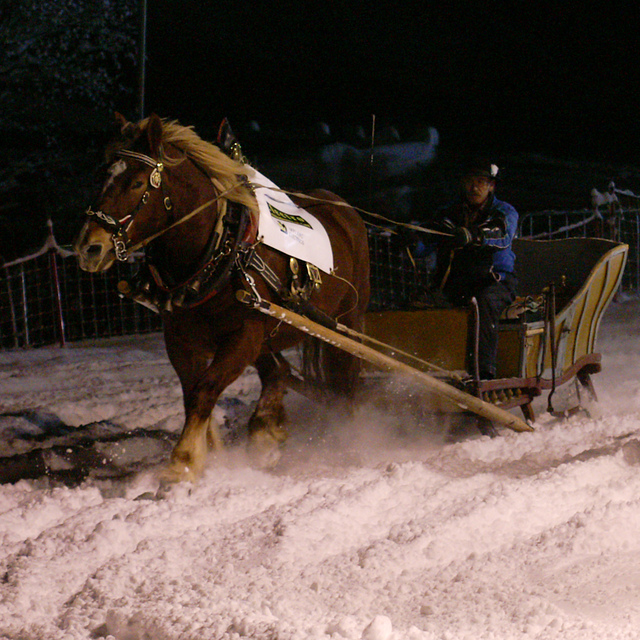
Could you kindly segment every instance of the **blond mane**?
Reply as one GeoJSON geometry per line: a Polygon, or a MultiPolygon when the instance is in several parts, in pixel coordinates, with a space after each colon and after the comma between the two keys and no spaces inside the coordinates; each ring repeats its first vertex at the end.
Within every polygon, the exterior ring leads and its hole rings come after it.
{"type": "MultiPolygon", "coordinates": [[[[163,131],[162,138],[164,144],[171,144],[179,149],[203,170],[207,173],[218,192],[225,194],[224,198],[237,202],[248,207],[253,217],[257,219],[258,213],[257,201],[246,183],[247,170],[245,165],[231,158],[224,153],[215,145],[202,139],[191,126],[184,126],[175,121],[162,120],[163,131]]],[[[165,154],[163,161],[167,166],[174,166],[183,161],[184,157],[174,158],[165,154]]],[[[148,118],[138,124],[143,131],[148,123],[148,118]]]]}

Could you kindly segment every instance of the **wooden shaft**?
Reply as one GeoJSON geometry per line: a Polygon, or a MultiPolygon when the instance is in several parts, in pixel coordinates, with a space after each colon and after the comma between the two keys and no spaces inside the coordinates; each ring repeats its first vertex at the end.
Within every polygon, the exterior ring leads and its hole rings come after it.
{"type": "MultiPolygon", "coordinates": [[[[418,370],[359,342],[336,332],[269,301],[262,300],[254,306],[259,311],[291,325],[310,335],[348,352],[381,368],[405,374],[415,379],[435,394],[446,398],[463,410],[469,411],[516,431],[533,431],[533,428],[521,419],[505,410],[458,389],[428,374],[418,370]]],[[[237,296],[241,301],[246,302],[245,291],[240,291],[237,296]]]]}

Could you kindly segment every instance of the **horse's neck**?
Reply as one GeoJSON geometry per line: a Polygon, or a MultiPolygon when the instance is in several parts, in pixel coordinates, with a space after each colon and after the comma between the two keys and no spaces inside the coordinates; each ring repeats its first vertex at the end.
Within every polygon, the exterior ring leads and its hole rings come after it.
{"type": "Polygon", "coordinates": [[[200,233],[193,230],[181,229],[182,233],[168,233],[159,241],[153,245],[151,253],[154,263],[166,273],[171,275],[175,280],[179,281],[189,277],[202,261],[202,257],[206,250],[211,233],[210,229],[205,229],[200,233]]]}
{"type": "MultiPolygon", "coordinates": [[[[193,269],[198,267],[209,246],[218,215],[217,202],[213,204],[168,232],[159,238],[153,249],[153,257],[158,266],[178,280],[183,279],[191,275],[193,269]]],[[[216,197],[216,193],[210,180],[196,169],[186,175],[170,189],[170,195],[174,209],[174,219],[178,220],[186,217],[204,203],[216,197]]]]}

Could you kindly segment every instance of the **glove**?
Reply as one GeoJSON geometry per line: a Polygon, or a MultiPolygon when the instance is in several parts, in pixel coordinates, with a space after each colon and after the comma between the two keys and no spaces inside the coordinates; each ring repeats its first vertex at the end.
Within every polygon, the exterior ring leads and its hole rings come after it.
{"type": "Polygon", "coordinates": [[[453,239],[452,237],[453,244],[457,247],[462,247],[466,246],[474,241],[474,237],[472,233],[468,228],[464,227],[457,227],[453,229],[452,233],[453,239]]]}

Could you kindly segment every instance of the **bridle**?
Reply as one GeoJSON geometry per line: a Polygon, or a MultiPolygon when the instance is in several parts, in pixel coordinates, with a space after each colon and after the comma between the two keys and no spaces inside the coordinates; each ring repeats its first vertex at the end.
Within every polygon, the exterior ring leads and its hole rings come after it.
{"type": "MultiPolygon", "coordinates": [[[[135,217],[147,202],[150,196],[150,192],[147,188],[132,212],[120,219],[117,219],[101,210],[95,211],[89,206],[85,212],[88,217],[95,218],[95,222],[104,229],[111,233],[116,259],[123,262],[127,260],[129,253],[138,249],[150,242],[152,238],[148,238],[131,248],[128,232],[135,217]]],[[[116,152],[116,156],[123,158],[131,158],[139,161],[153,168],[148,180],[149,186],[153,189],[163,188],[163,203],[166,211],[170,211],[174,208],[169,196],[166,181],[161,180],[164,167],[163,162],[141,153],[129,150],[123,149],[116,152]]],[[[170,226],[161,232],[169,231],[170,226]]],[[[156,234],[154,238],[160,235],[156,234]]]]}
{"type": "MultiPolygon", "coordinates": [[[[137,287],[143,287],[147,293],[152,292],[152,306],[169,312],[174,305],[186,308],[201,304],[213,296],[228,280],[235,268],[244,269],[249,256],[253,251],[257,226],[251,223],[251,217],[246,206],[230,200],[218,218],[206,248],[193,274],[181,283],[169,285],[162,271],[154,262],[153,253],[146,255],[145,269],[139,272],[137,287]]],[[[135,216],[148,201],[152,189],[162,188],[164,197],[163,201],[166,211],[173,210],[173,205],[168,194],[167,179],[163,180],[164,163],[142,153],[121,149],[115,155],[137,160],[153,168],[148,180],[149,186],[132,211],[119,220],[101,210],[95,211],[89,207],[85,214],[110,233],[117,260],[125,262],[130,254],[148,245],[155,239],[200,213],[226,196],[241,185],[234,185],[200,205],[184,216],[132,246],[128,233],[135,216]]]]}

